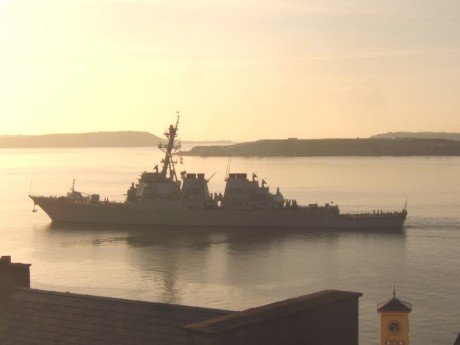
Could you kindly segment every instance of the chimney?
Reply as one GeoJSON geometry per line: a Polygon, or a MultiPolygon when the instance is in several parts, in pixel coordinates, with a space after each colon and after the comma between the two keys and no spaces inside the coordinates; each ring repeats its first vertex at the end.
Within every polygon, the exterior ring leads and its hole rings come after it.
{"type": "Polygon", "coordinates": [[[26,288],[30,288],[30,268],[31,264],[13,263],[11,261],[11,256],[0,256],[0,290],[10,290],[23,287],[26,288]]]}

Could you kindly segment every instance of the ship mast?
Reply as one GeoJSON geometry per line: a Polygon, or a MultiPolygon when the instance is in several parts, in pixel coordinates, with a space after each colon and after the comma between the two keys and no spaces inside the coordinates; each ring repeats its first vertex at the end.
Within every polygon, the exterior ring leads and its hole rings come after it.
{"type": "Polygon", "coordinates": [[[160,142],[159,147],[160,149],[165,152],[165,157],[162,161],[163,167],[162,165],[161,176],[166,178],[169,169],[169,177],[177,181],[177,176],[174,167],[175,162],[174,162],[173,158],[174,152],[181,147],[180,143],[176,143],[175,140],[177,134],[180,115],[177,111],[177,120],[175,126],[170,125],[168,130],[163,134],[168,138],[168,142],[166,146],[160,142]]]}

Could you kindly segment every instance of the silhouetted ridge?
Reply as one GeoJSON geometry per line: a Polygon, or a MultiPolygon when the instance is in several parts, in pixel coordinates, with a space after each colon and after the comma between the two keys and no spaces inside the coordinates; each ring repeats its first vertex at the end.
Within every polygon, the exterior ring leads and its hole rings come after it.
{"type": "Polygon", "coordinates": [[[383,138],[394,139],[408,138],[431,139],[440,139],[455,140],[460,141],[460,133],[436,132],[390,132],[374,135],[369,138],[383,138]]]}
{"type": "Polygon", "coordinates": [[[120,131],[118,132],[100,132],[72,134],[56,134],[25,136],[0,136],[0,148],[26,148],[33,147],[41,148],[48,147],[125,147],[148,146],[156,146],[162,139],[148,132],[126,131],[120,131]]]}
{"type": "Polygon", "coordinates": [[[325,156],[456,156],[460,155],[460,141],[437,139],[408,139],[298,139],[276,140],[261,140],[254,142],[249,142],[225,146],[197,146],[182,155],[199,156],[221,156],[219,157],[238,156],[279,157],[302,157],[325,156]]]}

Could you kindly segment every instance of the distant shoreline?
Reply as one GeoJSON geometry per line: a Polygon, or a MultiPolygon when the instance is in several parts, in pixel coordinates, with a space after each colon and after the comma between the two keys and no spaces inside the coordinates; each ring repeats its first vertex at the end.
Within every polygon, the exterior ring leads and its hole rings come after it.
{"type": "MultiPolygon", "coordinates": [[[[181,141],[181,144],[193,146],[189,151],[181,152],[185,156],[218,157],[306,157],[361,156],[377,157],[384,156],[460,156],[460,140],[451,140],[439,138],[425,138],[433,136],[447,136],[451,138],[460,138],[460,134],[452,133],[418,133],[423,138],[413,138],[417,133],[401,132],[378,134],[370,138],[344,139],[301,139],[293,138],[277,140],[261,140],[236,144],[228,140],[200,141],[181,141]],[[400,137],[400,135],[407,135],[410,137],[400,137]]],[[[96,148],[141,147],[157,147],[163,139],[147,132],[122,131],[118,132],[100,132],[73,134],[54,134],[29,136],[17,135],[13,136],[7,135],[0,136],[0,149],[5,148],[96,148]]]]}
{"type": "Polygon", "coordinates": [[[267,140],[263,140],[225,146],[195,146],[189,151],[182,154],[186,156],[219,157],[319,157],[344,156],[368,156],[372,157],[391,156],[460,156],[460,141],[440,139],[417,139],[413,138],[395,139],[305,139],[267,140]]]}
{"type": "MultiPolygon", "coordinates": [[[[99,132],[87,133],[65,134],[29,135],[0,135],[0,148],[69,148],[114,147],[156,147],[163,139],[147,132],[127,131],[121,131],[117,132],[99,132]]],[[[226,140],[218,141],[182,141],[183,144],[232,144],[232,142],[226,140]]]]}

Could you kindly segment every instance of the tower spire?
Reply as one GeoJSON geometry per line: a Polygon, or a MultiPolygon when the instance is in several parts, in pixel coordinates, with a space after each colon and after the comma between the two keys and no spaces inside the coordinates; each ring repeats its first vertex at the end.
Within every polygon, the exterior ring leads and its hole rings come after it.
{"type": "Polygon", "coordinates": [[[380,315],[381,333],[381,338],[380,345],[392,345],[394,344],[409,345],[409,320],[408,315],[412,309],[412,305],[397,298],[396,297],[396,284],[393,284],[393,298],[388,301],[377,304],[377,310],[380,315]]]}

